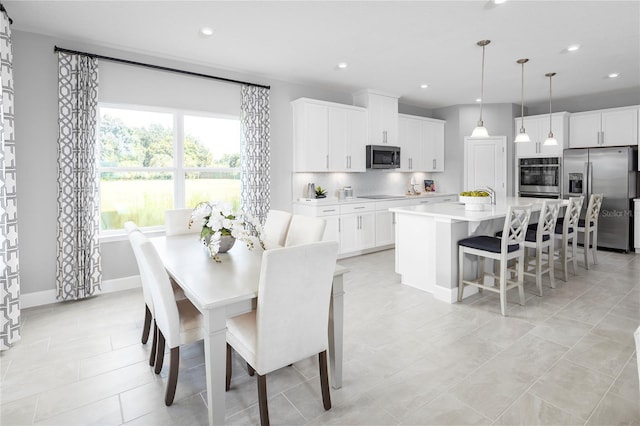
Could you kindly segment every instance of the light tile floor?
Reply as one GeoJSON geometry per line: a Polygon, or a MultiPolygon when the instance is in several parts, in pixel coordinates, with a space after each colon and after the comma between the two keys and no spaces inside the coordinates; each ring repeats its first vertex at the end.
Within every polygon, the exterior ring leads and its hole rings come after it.
{"type": "MultiPolygon", "coordinates": [[[[633,332],[640,323],[640,255],[599,252],[599,264],[588,271],[581,267],[566,283],[558,279],[555,291],[545,282],[544,297],[536,297],[533,282],[527,284],[527,306],[516,305],[517,291],[511,291],[507,318],[500,315],[497,294],[474,295],[460,304],[448,305],[423,292],[400,284],[394,269],[394,252],[390,250],[340,261],[352,271],[346,276],[344,381],[342,389],[332,391],[333,409],[323,411],[315,357],[268,376],[269,408],[273,424],[355,424],[378,425],[415,424],[602,424],[640,424],[640,397],[633,332]]],[[[168,364],[158,377],[147,364],[149,345],[140,345],[143,310],[141,290],[95,296],[87,300],[23,310],[22,342],[0,354],[1,425],[49,424],[54,425],[121,425],[206,424],[204,363],[202,343],[190,345],[183,349],[175,405],[166,408],[162,402],[168,364]]],[[[249,377],[239,360],[235,358],[232,388],[227,394],[227,422],[231,424],[259,424],[255,378],[249,377]]]]}

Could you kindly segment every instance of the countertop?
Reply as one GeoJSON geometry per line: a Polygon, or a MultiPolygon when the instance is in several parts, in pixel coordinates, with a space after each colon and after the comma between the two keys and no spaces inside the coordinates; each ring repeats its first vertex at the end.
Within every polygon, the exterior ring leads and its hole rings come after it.
{"type": "Polygon", "coordinates": [[[365,195],[357,197],[343,199],[341,200],[337,198],[309,199],[303,198],[293,201],[293,204],[318,205],[343,204],[385,201],[393,200],[424,199],[451,196],[457,196],[457,194],[449,193],[429,192],[431,193],[423,193],[419,195],[392,195],[388,198],[379,199],[365,198],[368,196],[365,195]]]}
{"type": "MultiPolygon", "coordinates": [[[[544,199],[520,197],[507,197],[506,201],[495,205],[485,204],[485,209],[482,211],[477,211],[465,210],[464,204],[457,202],[438,203],[404,207],[399,207],[388,209],[396,213],[433,217],[472,222],[476,222],[505,217],[509,206],[517,206],[521,205],[532,204],[533,211],[540,210],[544,199]]],[[[568,200],[561,200],[564,205],[568,204],[568,200]]]]}

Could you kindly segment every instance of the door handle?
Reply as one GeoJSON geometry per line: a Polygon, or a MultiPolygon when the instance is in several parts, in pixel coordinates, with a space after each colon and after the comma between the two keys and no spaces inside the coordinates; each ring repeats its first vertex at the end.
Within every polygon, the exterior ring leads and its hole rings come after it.
{"type": "Polygon", "coordinates": [[[587,187],[590,179],[589,178],[589,163],[585,161],[583,171],[583,177],[582,194],[585,198],[587,197],[587,193],[588,191],[587,187]]]}
{"type": "Polygon", "coordinates": [[[588,162],[588,187],[587,189],[589,196],[592,192],[592,185],[593,175],[592,177],[593,171],[593,166],[592,162],[588,162]]]}

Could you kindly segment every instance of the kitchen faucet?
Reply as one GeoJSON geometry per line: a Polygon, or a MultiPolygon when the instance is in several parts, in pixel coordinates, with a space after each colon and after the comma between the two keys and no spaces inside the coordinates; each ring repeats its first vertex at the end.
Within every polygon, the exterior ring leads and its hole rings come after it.
{"type": "Polygon", "coordinates": [[[483,191],[488,192],[491,200],[491,204],[494,205],[496,204],[496,193],[494,189],[488,186],[487,186],[484,188],[477,189],[474,191],[483,191]]]}

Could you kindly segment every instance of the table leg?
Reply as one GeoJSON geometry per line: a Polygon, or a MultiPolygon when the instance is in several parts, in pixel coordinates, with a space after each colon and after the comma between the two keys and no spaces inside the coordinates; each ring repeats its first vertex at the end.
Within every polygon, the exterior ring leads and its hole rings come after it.
{"type": "Polygon", "coordinates": [[[333,277],[332,297],[330,303],[329,326],[328,334],[329,336],[329,362],[332,375],[332,387],[336,389],[341,388],[342,384],[343,350],[343,314],[344,310],[343,301],[344,296],[343,283],[343,275],[333,277]]]}
{"type": "Polygon", "coordinates": [[[204,312],[204,319],[205,335],[204,342],[205,358],[208,414],[209,425],[221,425],[225,423],[226,408],[225,403],[226,359],[226,322],[225,307],[209,310],[204,312]]]}

